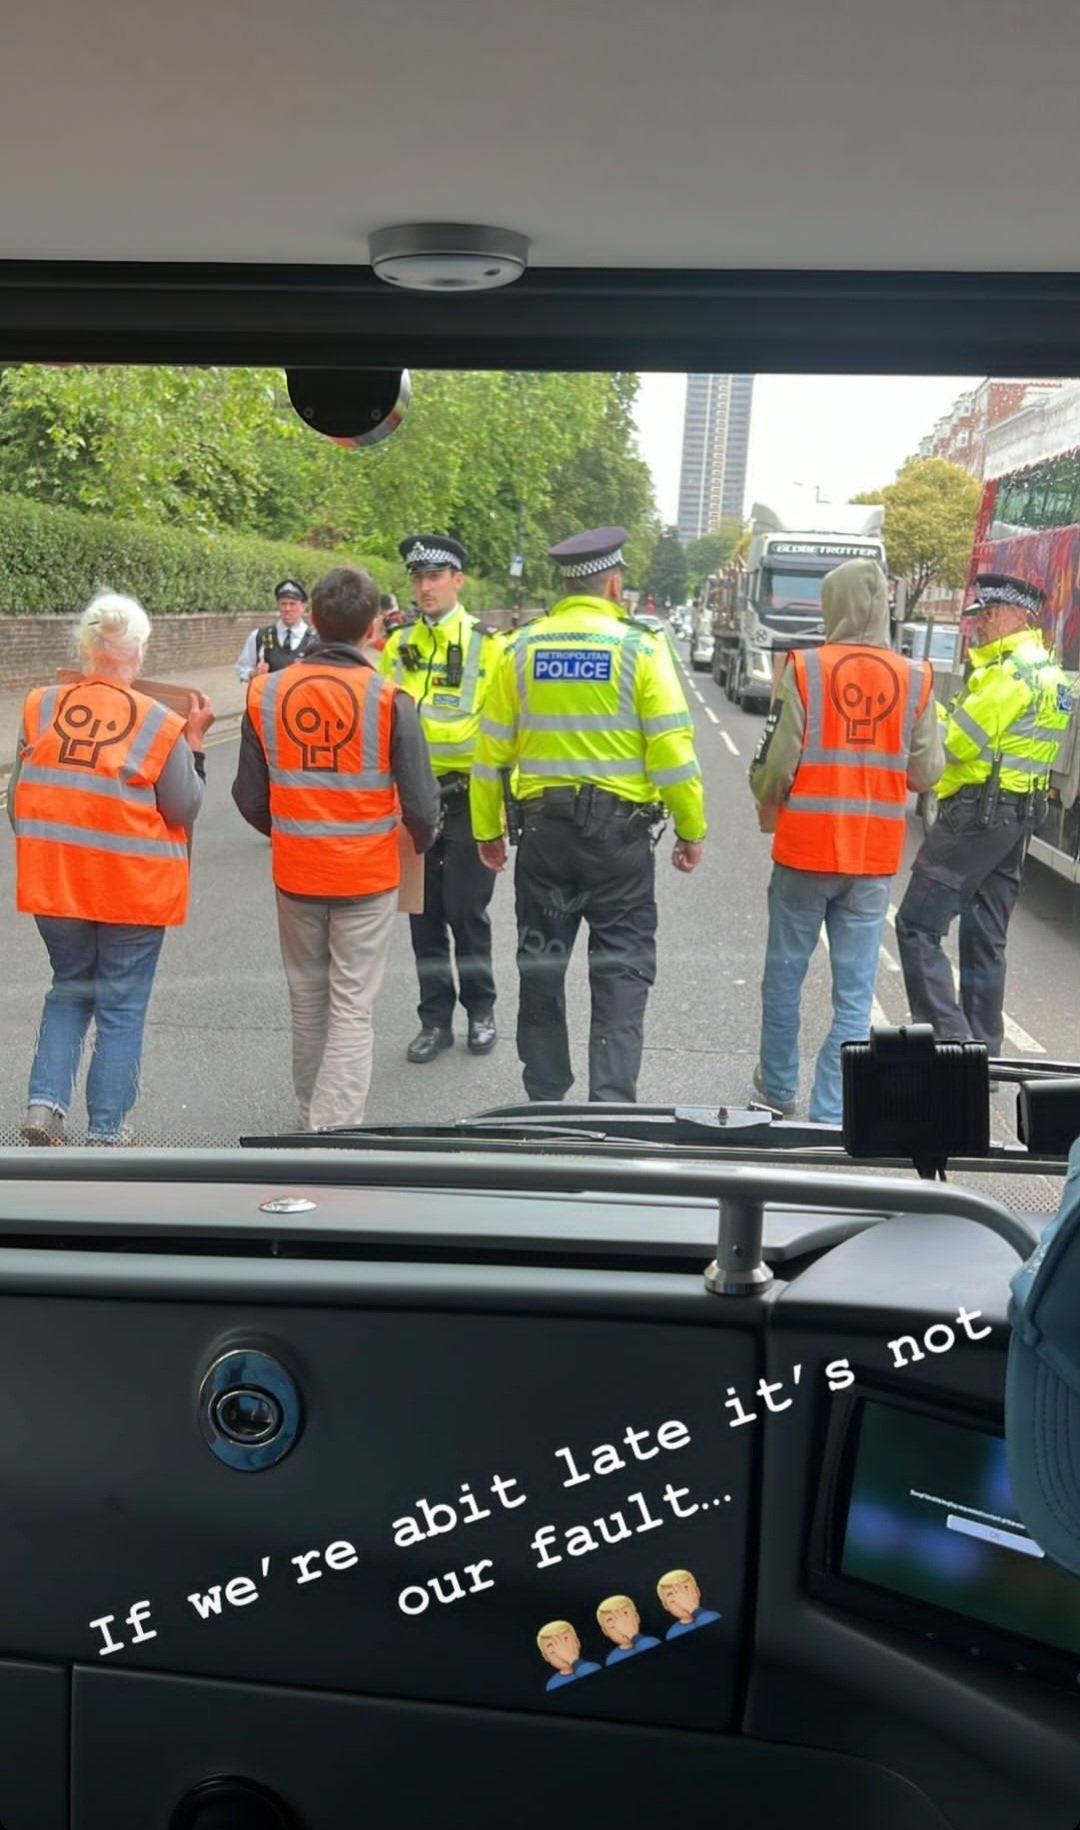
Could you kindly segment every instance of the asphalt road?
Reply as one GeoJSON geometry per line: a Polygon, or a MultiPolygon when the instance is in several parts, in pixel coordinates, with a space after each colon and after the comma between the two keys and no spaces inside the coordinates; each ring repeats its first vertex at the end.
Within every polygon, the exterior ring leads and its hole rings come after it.
{"type": "MultiPolygon", "coordinates": [[[[199,1145],[231,1143],[242,1133],[292,1128],[296,1116],[290,1081],[288,1008],[277,942],[267,843],[241,821],[229,797],[237,750],[236,732],[210,735],[208,797],[196,831],[192,903],[187,925],[166,937],[150,1012],[143,1062],[143,1092],[133,1117],[140,1143],[199,1145]]],[[[670,829],[658,848],[659,976],[649,1003],[639,1099],[646,1102],[741,1103],[750,1097],[757,1045],[770,841],[759,833],[745,776],[763,721],[730,705],[708,675],[687,675],[708,799],[710,834],[703,863],[690,878],[672,869],[670,829]]],[[[417,1028],[415,979],[406,917],[397,922],[386,979],[376,1009],[376,1057],[368,1120],[451,1118],[523,1098],[514,1040],[516,989],[512,885],[507,871],[493,896],[499,1042],[490,1057],[474,1058],[465,1050],[463,1016],[456,1047],[422,1068],[405,1063],[405,1047],[417,1028]]],[[[1038,865],[1032,865],[1011,927],[1007,1002],[1013,1051],[1036,1047],[1053,1058],[1080,1054],[1080,893],[1038,865]]],[[[26,1081],[47,973],[46,954],[31,919],[14,913],[12,845],[0,847],[3,956],[0,1142],[13,1142],[24,1110],[26,1081]]],[[[815,1052],[829,1021],[828,960],[820,948],[811,965],[803,1000],[804,1105],[815,1052]]],[[[583,939],[567,980],[575,1065],[584,1074],[588,1015],[583,939]]],[[[907,1015],[892,928],[885,935],[877,993],[882,1018],[897,1023],[907,1015]]],[[[911,821],[909,852],[919,836],[911,821]]]]}

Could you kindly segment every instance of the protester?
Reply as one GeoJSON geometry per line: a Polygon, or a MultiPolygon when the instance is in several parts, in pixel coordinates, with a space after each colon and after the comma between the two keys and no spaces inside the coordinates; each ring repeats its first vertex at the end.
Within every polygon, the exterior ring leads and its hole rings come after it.
{"type": "Polygon", "coordinates": [[[86,1078],[89,1144],[130,1142],[124,1121],[137,1099],[145,1020],[165,929],[184,923],[188,904],[190,839],[204,793],[203,740],[215,714],[201,693],[191,694],[187,720],[134,688],[150,633],[150,619],[135,599],[102,591],[86,606],[77,631],[84,678],[76,684],[33,688],[26,697],[7,807],[16,838],[17,908],[34,916],[50,957],[54,980],[45,998],[30,1079],[23,1139],[35,1145],[62,1145],[86,1035],[93,1020],[96,1040],[86,1078]]]}

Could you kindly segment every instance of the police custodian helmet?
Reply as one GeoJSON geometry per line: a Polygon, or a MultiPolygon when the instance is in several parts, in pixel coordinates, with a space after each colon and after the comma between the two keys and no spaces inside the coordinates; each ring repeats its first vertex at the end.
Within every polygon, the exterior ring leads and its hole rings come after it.
{"type": "Polygon", "coordinates": [[[988,607],[999,604],[1024,610],[1030,617],[1038,617],[1046,600],[1046,592],[1032,583],[1004,574],[984,573],[974,579],[975,599],[969,610],[973,611],[984,606],[988,607]]]}

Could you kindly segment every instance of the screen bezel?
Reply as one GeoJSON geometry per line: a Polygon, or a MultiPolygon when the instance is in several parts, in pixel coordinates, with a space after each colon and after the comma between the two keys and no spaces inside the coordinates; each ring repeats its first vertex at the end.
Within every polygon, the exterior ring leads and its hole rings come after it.
{"type": "Polygon", "coordinates": [[[862,1379],[834,1399],[826,1430],[821,1476],[810,1531],[805,1574],[808,1594],[840,1610],[919,1637],[926,1646],[1004,1667],[1017,1677],[1034,1678],[1070,1689],[1075,1695],[1080,1684],[1080,1654],[1057,1648],[844,1573],[841,1567],[845,1532],[854,1479],[863,1404],[868,1402],[1005,1437],[1002,1410],[950,1399],[947,1404],[882,1383],[862,1379]]]}

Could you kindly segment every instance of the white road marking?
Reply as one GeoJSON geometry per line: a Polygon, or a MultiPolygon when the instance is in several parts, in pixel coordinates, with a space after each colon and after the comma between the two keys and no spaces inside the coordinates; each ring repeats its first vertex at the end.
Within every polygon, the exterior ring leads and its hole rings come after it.
{"type": "Polygon", "coordinates": [[[879,955],[881,963],[886,969],[895,973],[900,973],[902,969],[899,962],[893,958],[883,944],[879,950],[879,955]]]}
{"type": "Polygon", "coordinates": [[[714,725],[719,725],[719,720],[712,708],[706,705],[705,708],[706,714],[714,725]]]}
{"type": "Polygon", "coordinates": [[[719,735],[731,753],[736,756],[740,756],[740,751],[726,731],[721,729],[719,735]]]}
{"type": "Polygon", "coordinates": [[[1046,1054],[1046,1049],[1006,1013],[1003,1013],[1003,1030],[1005,1038],[1011,1042],[1024,1054],[1046,1054]]]}

